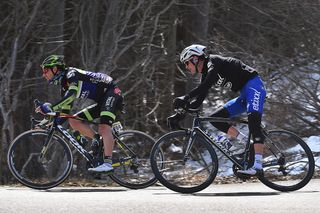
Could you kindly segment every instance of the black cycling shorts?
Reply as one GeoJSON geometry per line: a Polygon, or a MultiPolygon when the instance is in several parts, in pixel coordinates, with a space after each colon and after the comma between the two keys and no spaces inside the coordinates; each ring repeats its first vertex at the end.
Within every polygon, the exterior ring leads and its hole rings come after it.
{"type": "Polygon", "coordinates": [[[100,118],[100,123],[102,124],[106,124],[110,126],[113,124],[116,119],[116,114],[122,107],[123,98],[121,94],[121,90],[117,87],[111,87],[111,88],[107,90],[104,94],[104,95],[98,103],[91,105],[85,108],[76,114],[77,115],[81,118],[87,119],[87,120],[91,121],[97,118],[100,118]]]}

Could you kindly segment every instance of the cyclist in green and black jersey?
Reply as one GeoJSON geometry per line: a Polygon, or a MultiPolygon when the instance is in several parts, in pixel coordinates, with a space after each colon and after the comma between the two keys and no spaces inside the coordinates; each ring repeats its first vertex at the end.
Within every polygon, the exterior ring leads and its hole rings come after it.
{"type": "MultiPolygon", "coordinates": [[[[116,117],[116,111],[122,107],[123,98],[120,90],[111,77],[106,74],[87,71],[71,67],[66,67],[63,56],[59,55],[50,55],[45,59],[41,65],[43,76],[50,84],[61,85],[61,91],[62,99],[55,104],[44,103],[36,109],[39,112],[46,113],[52,111],[60,111],[65,113],[69,113],[73,103],[76,98],[88,98],[97,102],[75,114],[90,121],[100,117],[100,123],[98,127],[98,134],[102,136],[104,147],[104,162],[103,162],[95,168],[89,168],[90,171],[97,172],[109,172],[113,171],[111,158],[114,143],[114,139],[112,135],[112,131],[111,127],[116,117]]],[[[73,129],[78,130],[81,134],[90,138],[95,138],[97,133],[86,124],[81,121],[73,119],[69,119],[69,123],[73,129]]]]}

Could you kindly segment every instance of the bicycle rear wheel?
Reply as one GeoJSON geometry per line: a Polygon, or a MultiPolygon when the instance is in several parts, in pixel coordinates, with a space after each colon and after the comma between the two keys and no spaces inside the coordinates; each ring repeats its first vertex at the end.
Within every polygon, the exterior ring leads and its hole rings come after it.
{"type": "Polygon", "coordinates": [[[313,175],[314,171],[315,164],[312,152],[308,146],[301,138],[294,134],[288,131],[280,130],[274,130],[268,132],[266,136],[264,153],[263,164],[264,176],[259,177],[260,181],[267,186],[273,189],[280,191],[292,191],[297,190],[305,186],[311,179],[313,175]]]}
{"type": "Polygon", "coordinates": [[[72,167],[73,158],[69,146],[57,135],[53,135],[46,149],[43,148],[44,144],[48,137],[48,132],[44,130],[30,130],[19,135],[10,145],[7,156],[8,165],[11,172],[18,181],[24,185],[36,189],[48,189],[56,186],[63,182],[70,174],[72,167]],[[40,158],[41,153],[46,153],[41,157],[40,158]]]}
{"type": "Polygon", "coordinates": [[[142,132],[134,130],[127,130],[119,133],[118,137],[121,141],[121,143],[116,142],[113,152],[113,161],[114,173],[109,177],[114,181],[120,185],[129,188],[134,189],[138,189],[145,188],[153,184],[157,181],[152,171],[150,163],[150,153],[155,141],[152,137],[142,132]],[[134,154],[132,154],[129,150],[130,149],[134,154]],[[122,142],[125,146],[121,145],[121,144],[122,142]]]}
{"type": "Polygon", "coordinates": [[[171,132],[161,137],[154,146],[151,153],[151,165],[154,173],[161,183],[168,188],[174,191],[182,193],[194,193],[203,190],[211,184],[216,176],[218,169],[218,159],[215,151],[210,143],[200,136],[196,136],[187,159],[185,156],[186,151],[190,134],[185,131],[182,130],[171,132]]]}

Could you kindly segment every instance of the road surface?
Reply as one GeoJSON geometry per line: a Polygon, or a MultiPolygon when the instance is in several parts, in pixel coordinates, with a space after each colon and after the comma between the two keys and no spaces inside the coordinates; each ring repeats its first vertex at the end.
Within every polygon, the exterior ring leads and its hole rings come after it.
{"type": "Polygon", "coordinates": [[[212,185],[208,188],[196,194],[179,194],[162,187],[150,187],[146,189],[138,190],[131,190],[121,187],[59,187],[45,191],[40,191],[22,187],[14,187],[4,186],[0,187],[0,213],[18,213],[22,212],[43,213],[56,213],[60,212],[73,213],[84,213],[88,212],[93,213],[120,213],[124,212],[129,213],[168,213],[172,212],[177,213],[186,213],[190,212],[194,213],[219,212],[245,212],[256,213],[269,212],[276,213],[280,212],[301,213],[310,212],[315,213],[320,212],[320,179],[313,179],[307,186],[297,192],[284,193],[272,190],[260,183],[227,184],[219,185],[212,185]]]}

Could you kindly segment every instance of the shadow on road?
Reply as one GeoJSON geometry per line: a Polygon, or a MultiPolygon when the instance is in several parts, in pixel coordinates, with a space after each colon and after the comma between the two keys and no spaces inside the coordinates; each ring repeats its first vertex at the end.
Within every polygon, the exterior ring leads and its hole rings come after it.
{"type": "MultiPolygon", "coordinates": [[[[181,196],[190,196],[207,197],[211,197],[209,196],[216,197],[232,197],[255,196],[269,196],[280,195],[280,192],[230,192],[228,193],[201,193],[185,194],[181,194],[181,196]]],[[[168,195],[169,193],[154,193],[154,195],[168,195]]],[[[169,194],[180,194],[178,193],[173,192],[169,194]]]]}
{"type": "Polygon", "coordinates": [[[232,192],[228,193],[199,193],[191,194],[189,195],[196,196],[215,196],[220,197],[218,196],[226,197],[241,196],[269,196],[280,195],[280,193],[278,192],[232,192]]]}
{"type": "Polygon", "coordinates": [[[45,190],[42,192],[46,192],[63,193],[68,192],[68,193],[72,192],[76,193],[83,192],[120,192],[129,191],[125,189],[113,189],[97,188],[70,188],[64,189],[58,188],[60,189],[55,189],[45,190]]]}

